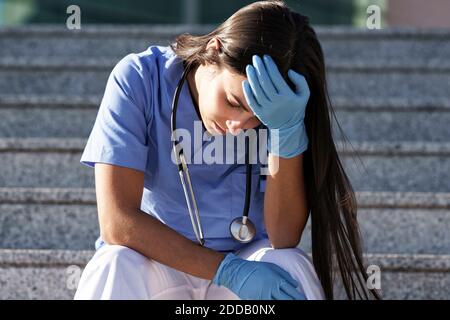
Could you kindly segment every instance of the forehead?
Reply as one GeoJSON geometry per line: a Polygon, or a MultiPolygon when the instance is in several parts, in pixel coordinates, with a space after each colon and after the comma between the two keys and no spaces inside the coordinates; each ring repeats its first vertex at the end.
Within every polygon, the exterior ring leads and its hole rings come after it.
{"type": "Polygon", "coordinates": [[[242,81],[246,79],[246,76],[241,75],[233,72],[231,71],[227,68],[223,68],[222,75],[223,80],[225,89],[229,90],[236,94],[238,94],[241,90],[242,92],[242,81]]]}

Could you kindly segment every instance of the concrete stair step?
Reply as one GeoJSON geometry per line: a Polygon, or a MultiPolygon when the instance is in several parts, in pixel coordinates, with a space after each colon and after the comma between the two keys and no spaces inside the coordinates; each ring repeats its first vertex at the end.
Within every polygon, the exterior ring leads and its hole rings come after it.
{"type": "Polygon", "coordinates": [[[94,249],[94,244],[99,234],[99,227],[96,202],[95,189],[81,188],[70,188],[66,189],[56,188],[0,188],[0,248],[54,249],[67,249],[71,250],[94,249]]]}
{"type": "MultiPolygon", "coordinates": [[[[331,96],[360,97],[360,99],[379,97],[381,91],[384,97],[397,97],[408,96],[412,98],[425,97],[436,97],[441,98],[448,97],[450,85],[450,68],[444,68],[440,69],[435,67],[419,66],[414,63],[397,67],[392,66],[385,67],[382,62],[373,66],[362,64],[355,66],[338,65],[334,67],[330,64],[327,77],[331,96]]],[[[114,63],[103,63],[101,58],[98,63],[94,60],[81,64],[74,63],[68,66],[44,61],[40,64],[36,63],[26,64],[18,64],[12,63],[0,64],[0,94],[37,94],[41,93],[50,94],[85,95],[102,95],[105,87],[108,76],[114,63]]]]}
{"type": "MultiPolygon", "coordinates": [[[[435,142],[445,142],[450,141],[450,127],[448,124],[450,120],[450,109],[445,110],[441,109],[438,110],[431,108],[416,109],[412,108],[408,109],[395,108],[395,106],[386,104],[383,108],[374,108],[369,110],[368,108],[353,109],[349,108],[336,109],[336,117],[347,138],[353,142],[363,142],[368,141],[372,142],[397,141],[422,142],[420,141],[435,142]]],[[[337,140],[341,140],[337,125],[333,118],[333,135],[337,140]]]]}
{"type": "MultiPolygon", "coordinates": [[[[447,254],[450,250],[450,205],[450,193],[406,192],[356,192],[358,207],[358,217],[363,243],[363,251],[369,253],[441,254],[447,254]]],[[[301,240],[299,247],[308,252],[312,251],[311,240],[311,220],[309,220],[301,240]]]]}
{"type": "MultiPolygon", "coordinates": [[[[63,69],[77,71],[84,70],[93,71],[97,70],[100,71],[111,70],[120,59],[129,53],[138,51],[132,50],[121,56],[113,57],[98,56],[84,57],[72,57],[68,56],[52,57],[27,57],[20,56],[4,57],[0,56],[0,69],[6,71],[10,70],[19,71],[35,70],[40,71],[52,70],[59,71],[63,69]]],[[[389,70],[397,72],[419,71],[430,72],[446,72],[450,70],[450,61],[437,58],[432,58],[424,60],[415,60],[405,57],[401,60],[394,60],[391,58],[381,58],[380,57],[367,60],[359,58],[347,59],[349,58],[327,58],[326,63],[327,69],[333,72],[346,71],[371,71],[378,72],[381,70],[389,70]]]]}
{"type": "MultiPolygon", "coordinates": [[[[93,251],[64,250],[17,250],[1,249],[0,257],[0,299],[73,299],[81,272],[94,253],[93,251]]],[[[450,255],[419,255],[397,254],[366,254],[365,259],[366,264],[379,266],[381,273],[381,288],[384,299],[448,299],[449,295],[450,275],[450,255]]]]}
{"type": "MultiPolygon", "coordinates": [[[[410,111],[445,111],[450,109],[450,100],[446,97],[427,97],[411,98],[410,96],[398,97],[387,97],[379,96],[366,98],[362,104],[360,97],[344,96],[336,95],[332,97],[333,103],[337,108],[352,111],[357,111],[361,110],[368,111],[387,111],[392,110],[393,112],[410,111]]],[[[25,94],[2,94],[0,97],[0,108],[17,108],[22,106],[29,108],[48,108],[70,108],[97,109],[102,97],[103,93],[95,95],[83,95],[43,94],[23,95],[25,94]]]]}
{"type": "MultiPolygon", "coordinates": [[[[88,57],[97,56],[118,58],[130,52],[135,52],[144,50],[151,44],[167,45],[178,34],[186,32],[194,34],[204,34],[213,30],[215,26],[157,25],[126,26],[96,25],[83,25],[82,30],[68,30],[62,26],[48,25],[33,25],[17,27],[3,27],[0,31],[0,45],[3,49],[0,53],[0,57],[59,57],[63,56],[78,57],[88,57]]],[[[358,60],[371,61],[379,57],[397,61],[412,60],[419,62],[424,62],[434,59],[449,61],[450,53],[450,30],[422,30],[414,28],[392,28],[380,30],[368,30],[349,27],[326,27],[316,26],[315,28],[324,50],[326,58],[349,61],[358,60]]]]}
{"type": "MultiPolygon", "coordinates": [[[[450,62],[447,66],[438,62],[431,66],[390,62],[386,59],[371,63],[354,61],[348,63],[344,62],[336,62],[336,65],[328,64],[327,68],[329,76],[330,93],[334,95],[355,96],[353,95],[373,97],[375,93],[382,92],[385,97],[403,95],[448,97],[450,62]]],[[[80,60],[68,57],[51,60],[43,58],[39,60],[3,59],[6,61],[0,61],[0,92],[7,94],[34,94],[44,92],[48,94],[102,94],[110,71],[119,59],[95,58],[80,60]]]]}
{"type": "MultiPolygon", "coordinates": [[[[99,234],[95,190],[90,188],[0,188],[0,248],[21,249],[62,249],[75,250],[94,249],[94,243],[99,234]]],[[[380,192],[357,192],[358,210],[358,220],[360,224],[364,243],[364,252],[374,253],[445,254],[450,251],[450,193],[380,192]]],[[[311,252],[310,222],[308,223],[299,246],[306,251],[311,252]]]]}
{"type": "MultiPolygon", "coordinates": [[[[355,142],[350,145],[338,141],[336,144],[347,173],[356,191],[450,192],[450,156],[450,143],[412,142],[355,142]]],[[[1,138],[0,143],[0,187],[40,187],[62,188],[94,187],[94,170],[79,163],[86,139],[52,138],[1,138]]]]}
{"type": "MultiPolygon", "coordinates": [[[[363,103],[343,97],[335,97],[333,100],[337,118],[347,137],[352,141],[362,142],[367,141],[375,142],[380,141],[418,141],[441,142],[450,141],[450,98],[445,102],[438,99],[431,101],[420,101],[407,99],[403,101],[399,99],[380,99],[363,103]]],[[[101,96],[90,96],[73,98],[72,96],[21,96],[8,95],[0,97],[0,137],[11,138],[29,138],[33,137],[56,138],[87,138],[92,130],[101,100],[101,96]]],[[[342,139],[335,123],[333,128],[336,140],[342,139]]]]}

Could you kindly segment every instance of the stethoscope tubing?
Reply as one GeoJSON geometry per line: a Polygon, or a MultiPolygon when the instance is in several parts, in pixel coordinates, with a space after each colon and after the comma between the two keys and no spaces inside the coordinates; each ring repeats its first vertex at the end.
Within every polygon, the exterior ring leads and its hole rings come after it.
{"type": "Polygon", "coordinates": [[[195,197],[190,177],[183,150],[176,135],[176,115],[178,104],[179,95],[183,84],[190,69],[188,65],[185,69],[176,89],[172,105],[171,126],[171,132],[173,144],[173,151],[177,162],[180,179],[188,208],[189,214],[195,235],[199,243],[203,246],[205,242],[202,229],[198,208],[195,197]]]}
{"type": "MultiPolygon", "coordinates": [[[[202,247],[205,243],[197,204],[188,169],[183,150],[176,134],[176,117],[179,97],[182,86],[192,66],[189,63],[184,69],[182,76],[177,85],[172,103],[171,126],[171,140],[172,138],[174,156],[177,161],[177,165],[181,182],[194,232],[197,239],[202,247]]],[[[254,231],[254,226],[248,218],[248,215],[250,204],[252,170],[252,166],[249,160],[249,137],[246,137],[245,142],[246,156],[245,154],[246,172],[246,184],[245,201],[241,223],[247,231],[247,225],[254,231]]],[[[244,240],[237,236],[231,232],[234,238],[239,241],[245,243],[249,242],[254,235],[249,239],[244,240]]],[[[230,225],[230,229],[231,231],[231,226],[234,222],[234,219],[230,225]]]]}

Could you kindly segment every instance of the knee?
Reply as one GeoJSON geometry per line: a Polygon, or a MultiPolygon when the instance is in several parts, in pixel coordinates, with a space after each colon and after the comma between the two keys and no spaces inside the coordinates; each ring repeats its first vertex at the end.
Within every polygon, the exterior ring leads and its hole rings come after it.
{"type": "Polygon", "coordinates": [[[280,258],[283,258],[291,261],[294,260],[298,260],[296,259],[307,257],[307,255],[305,252],[298,248],[284,248],[280,249],[275,249],[273,250],[273,254],[280,258]]]}
{"type": "Polygon", "coordinates": [[[97,251],[84,270],[78,285],[75,299],[148,299],[150,291],[146,284],[146,271],[150,260],[136,251],[127,247],[118,245],[104,245],[97,251]]]}
{"type": "Polygon", "coordinates": [[[324,297],[320,282],[315,271],[312,261],[308,255],[302,250],[298,248],[292,248],[276,249],[270,248],[272,249],[267,249],[261,254],[260,261],[270,262],[277,265],[289,273],[291,277],[298,281],[299,285],[299,290],[305,294],[308,299],[322,299],[324,297]]]}
{"type": "Polygon", "coordinates": [[[100,261],[101,260],[108,265],[122,266],[120,265],[128,266],[128,265],[136,267],[142,264],[148,263],[149,261],[145,256],[134,250],[125,246],[117,245],[105,245],[98,251],[100,261]]]}
{"type": "Polygon", "coordinates": [[[274,249],[266,250],[261,258],[261,261],[271,262],[276,264],[285,269],[292,270],[298,270],[298,266],[300,266],[304,269],[306,266],[307,268],[311,267],[313,268],[311,259],[305,252],[298,248],[285,248],[281,249],[274,249]]]}
{"type": "Polygon", "coordinates": [[[262,250],[259,250],[261,255],[261,260],[278,260],[276,261],[284,260],[288,260],[292,261],[293,259],[297,259],[297,255],[299,254],[299,249],[297,248],[280,248],[276,249],[272,247],[273,248],[262,248],[262,250]]]}

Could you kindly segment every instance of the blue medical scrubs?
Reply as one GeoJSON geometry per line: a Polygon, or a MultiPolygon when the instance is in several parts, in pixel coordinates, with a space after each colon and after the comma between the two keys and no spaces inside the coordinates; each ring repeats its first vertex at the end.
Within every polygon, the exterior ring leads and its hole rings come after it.
{"type": "MultiPolygon", "coordinates": [[[[169,46],[150,46],[145,52],[127,55],[116,65],[110,75],[95,123],[81,158],[82,164],[92,167],[98,162],[131,168],[144,172],[145,182],[141,206],[141,210],[156,217],[162,222],[186,237],[197,242],[192,226],[177,168],[171,158],[172,154],[171,130],[170,126],[172,98],[183,71],[183,62],[169,46]]],[[[239,250],[244,244],[234,240],[230,234],[229,225],[233,219],[242,215],[245,197],[246,168],[244,164],[194,164],[195,153],[203,152],[204,148],[216,138],[224,139],[224,136],[217,136],[196,146],[191,142],[191,160],[188,166],[197,202],[205,240],[205,246],[223,252],[239,250]]],[[[267,236],[263,221],[264,176],[260,174],[261,162],[252,166],[252,189],[249,216],[256,226],[257,234],[254,239],[260,239],[267,236]]],[[[177,116],[177,128],[187,129],[194,138],[194,121],[200,121],[191,96],[187,81],[184,82],[180,95],[177,116]]],[[[104,242],[99,237],[95,245],[97,250],[104,242]]],[[[202,126],[202,135],[207,130],[202,126]]],[[[235,153],[237,153],[237,143],[235,143],[235,153]]]]}

